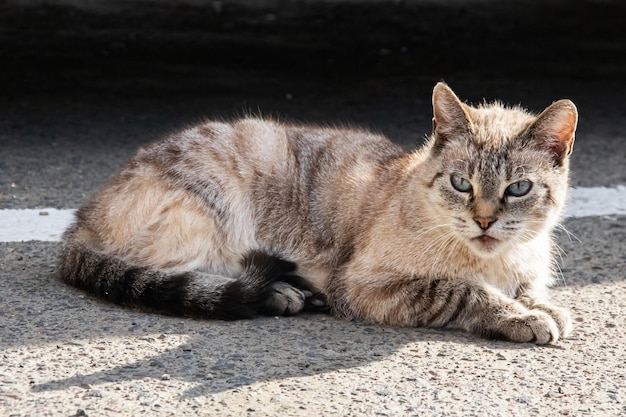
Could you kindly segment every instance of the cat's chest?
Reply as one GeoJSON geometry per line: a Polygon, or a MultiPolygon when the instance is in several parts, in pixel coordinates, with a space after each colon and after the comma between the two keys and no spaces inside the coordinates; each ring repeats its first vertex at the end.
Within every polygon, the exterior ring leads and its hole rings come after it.
{"type": "Polygon", "coordinates": [[[497,288],[509,297],[514,297],[521,283],[528,281],[528,275],[520,273],[518,270],[512,270],[503,265],[493,265],[495,267],[487,268],[476,275],[476,279],[483,281],[489,285],[497,288]]]}
{"type": "Polygon", "coordinates": [[[482,260],[475,268],[472,272],[473,278],[483,282],[498,289],[508,296],[513,297],[515,296],[520,285],[542,278],[548,274],[548,268],[543,259],[538,257],[513,255],[514,256],[504,256],[491,259],[482,260]]]}

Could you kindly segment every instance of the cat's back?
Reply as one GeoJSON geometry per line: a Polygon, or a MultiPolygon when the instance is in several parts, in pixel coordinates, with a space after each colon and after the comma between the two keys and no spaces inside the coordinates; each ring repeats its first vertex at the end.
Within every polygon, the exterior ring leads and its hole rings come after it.
{"type": "Polygon", "coordinates": [[[403,154],[403,150],[382,135],[361,129],[284,123],[260,118],[244,118],[229,122],[205,122],[184,130],[141,150],[135,158],[136,162],[158,166],[158,170],[170,172],[182,177],[192,175],[211,182],[218,180],[233,187],[247,187],[265,179],[282,182],[305,181],[322,176],[350,176],[355,169],[362,173],[371,172],[391,159],[403,154]]]}
{"type": "Polygon", "coordinates": [[[208,121],[188,128],[142,148],[134,158],[134,162],[145,162],[168,166],[177,163],[181,158],[186,160],[191,169],[193,164],[212,162],[229,161],[233,168],[243,168],[234,164],[235,160],[259,167],[269,167],[296,157],[300,162],[309,162],[319,156],[326,162],[339,161],[343,158],[375,159],[398,154],[399,148],[382,135],[356,128],[292,124],[266,119],[249,117],[230,121],[208,121]],[[328,159],[329,153],[335,156],[328,159]]]}
{"type": "Polygon", "coordinates": [[[251,161],[268,164],[285,159],[289,156],[294,156],[301,160],[331,153],[338,159],[360,154],[363,158],[375,158],[397,153],[401,150],[384,136],[364,129],[340,126],[325,126],[285,123],[268,119],[256,118],[243,118],[230,122],[209,122],[198,125],[183,132],[182,137],[186,141],[203,143],[222,155],[226,155],[231,152],[240,157],[248,156],[251,161]]]}

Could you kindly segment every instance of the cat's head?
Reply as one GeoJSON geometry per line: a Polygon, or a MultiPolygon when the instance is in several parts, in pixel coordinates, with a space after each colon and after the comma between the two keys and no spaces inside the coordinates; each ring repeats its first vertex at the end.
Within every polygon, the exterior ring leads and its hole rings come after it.
{"type": "Polygon", "coordinates": [[[485,104],[475,107],[462,103],[448,86],[440,82],[435,86],[433,94],[433,132],[430,142],[429,165],[432,169],[429,185],[436,193],[433,201],[439,222],[445,222],[456,239],[461,240],[479,256],[490,257],[521,242],[528,242],[556,225],[563,210],[567,194],[569,157],[572,149],[577,121],[577,109],[570,100],[560,100],[547,107],[540,115],[533,115],[520,108],[507,108],[499,103],[485,104]]]}

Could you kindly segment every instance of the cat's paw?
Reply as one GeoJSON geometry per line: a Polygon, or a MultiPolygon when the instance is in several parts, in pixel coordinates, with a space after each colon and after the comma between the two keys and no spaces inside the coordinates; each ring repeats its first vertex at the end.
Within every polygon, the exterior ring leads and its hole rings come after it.
{"type": "Polygon", "coordinates": [[[560,307],[544,304],[534,305],[533,308],[545,312],[553,318],[557,325],[559,330],[560,338],[564,338],[568,336],[571,332],[573,327],[571,316],[567,310],[560,307]]]}
{"type": "Polygon", "coordinates": [[[271,289],[265,303],[264,313],[270,315],[293,315],[298,313],[304,309],[306,298],[307,298],[304,292],[297,288],[285,282],[278,281],[271,284],[271,289]]]}
{"type": "Polygon", "coordinates": [[[545,312],[537,310],[532,310],[525,314],[511,317],[503,320],[499,323],[498,332],[506,339],[516,342],[530,342],[542,345],[557,341],[560,336],[559,327],[554,319],[545,312]]]}

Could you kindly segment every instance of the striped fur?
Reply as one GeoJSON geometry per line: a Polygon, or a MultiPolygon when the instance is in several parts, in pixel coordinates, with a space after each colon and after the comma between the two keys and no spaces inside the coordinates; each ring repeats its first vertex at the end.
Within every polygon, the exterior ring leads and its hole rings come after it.
{"type": "Polygon", "coordinates": [[[473,107],[461,102],[445,84],[439,83],[433,91],[434,131],[425,147],[407,153],[382,136],[356,129],[297,126],[257,119],[203,123],[141,149],[125,168],[77,212],[76,222],[65,234],[60,265],[61,277],[70,284],[115,303],[146,308],[170,314],[215,318],[243,318],[261,314],[293,314],[307,307],[323,309],[327,305],[337,316],[389,325],[451,327],[460,328],[484,337],[545,344],[568,335],[572,324],[566,311],[549,303],[546,290],[554,279],[552,230],[558,223],[565,203],[568,184],[568,161],[577,121],[576,107],[568,99],[555,102],[539,115],[494,103],[473,107]]]}

